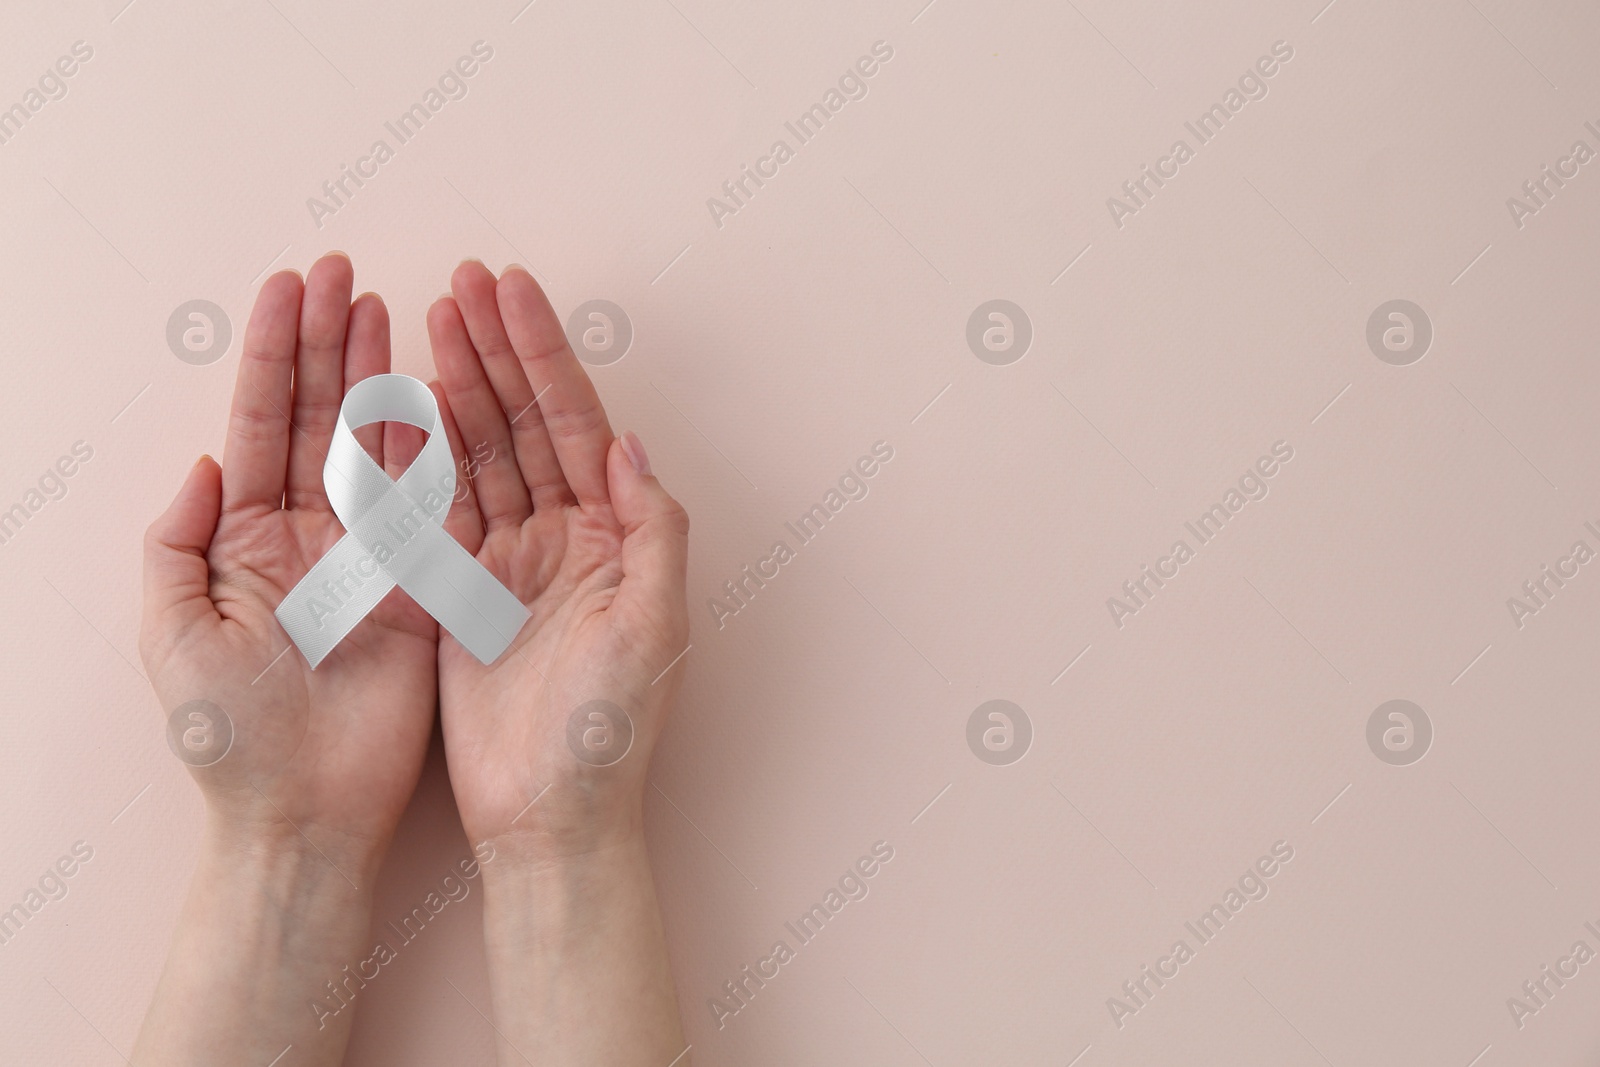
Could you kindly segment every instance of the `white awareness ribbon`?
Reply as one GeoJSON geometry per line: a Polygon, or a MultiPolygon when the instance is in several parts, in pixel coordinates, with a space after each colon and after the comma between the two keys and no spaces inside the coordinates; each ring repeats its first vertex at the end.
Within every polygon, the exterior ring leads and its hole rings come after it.
{"type": "Polygon", "coordinates": [[[423,382],[405,375],[385,374],[366,378],[352,387],[344,398],[324,467],[324,484],[331,508],[347,531],[290,592],[275,611],[279,622],[313,668],[398,584],[482,663],[489,664],[503,654],[530,615],[522,603],[441,527],[453,499],[457,479],[455,465],[434,394],[423,382]],[[391,479],[356,440],[353,430],[382,421],[405,422],[425,430],[429,436],[418,457],[398,479],[391,479]]]}

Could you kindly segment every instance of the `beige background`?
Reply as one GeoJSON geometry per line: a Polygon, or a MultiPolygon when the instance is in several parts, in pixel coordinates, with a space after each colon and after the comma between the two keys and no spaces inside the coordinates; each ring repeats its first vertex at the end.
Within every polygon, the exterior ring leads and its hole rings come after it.
{"type": "MultiPolygon", "coordinates": [[[[617,428],[634,428],[694,519],[687,687],[651,773],[649,831],[694,1060],[701,1065],[1580,1064],[1600,1056],[1600,963],[1590,963],[1519,1030],[1505,1002],[1600,922],[1594,707],[1600,563],[1587,566],[1519,630],[1505,602],[1600,522],[1595,335],[1600,162],[1590,163],[1519,229],[1505,202],[1600,123],[1600,13],[1578,0],[975,3],[964,0],[764,5],[695,0],[319,6],[306,0],[118,0],[41,5],[9,0],[0,32],[0,105],[11,103],[79,39],[94,55],[1,151],[0,510],[81,439],[95,455],[0,553],[7,700],[0,724],[0,908],[12,905],[80,839],[95,856],[0,954],[0,1061],[121,1064],[145,1007],[193,858],[200,798],[168,750],[136,654],[139,536],[199,452],[219,450],[244,318],[260,277],[339,247],[395,312],[396,370],[429,375],[421,315],[462,255],[535,267],[562,314],[593,297],[618,302],[637,332],[626,358],[593,372],[617,428]],[[880,839],[895,858],[749,1005],[719,1030],[707,1002],[880,839]],[[879,439],[895,459],[722,630],[706,604],[879,439]],[[1114,626],[1106,603],[1280,439],[1295,457],[1136,617],[1114,626]],[[1226,128],[1119,230],[1105,204],[1279,40],[1295,54],[1226,128]],[[480,39],[495,57],[320,230],[304,204],[480,39]],[[705,203],[881,39],[895,56],[737,215],[715,226],[705,203]],[[1295,858],[1121,1029],[1106,1005],[1280,839],[1295,858]],[[207,367],[180,362],[164,340],[168,314],[195,297],[221,304],[236,327],[231,351],[207,367]],[[1417,702],[1435,727],[1432,751],[1409,767],[1383,764],[1365,741],[1368,715],[1395,697],[1417,702]],[[1419,363],[1391,367],[1366,347],[1367,316],[1395,297],[1425,308],[1436,336],[1419,363]],[[1022,706],[1035,729],[1026,759],[991,767],[967,749],[968,715],[996,697],[1022,706]],[[993,367],[966,346],[967,316],[992,297],[1017,302],[1036,332],[1024,359],[993,367]]],[[[490,1063],[477,885],[362,995],[351,1063],[490,1063]]],[[[436,751],[383,879],[378,918],[406,912],[466,850],[436,751]]]]}

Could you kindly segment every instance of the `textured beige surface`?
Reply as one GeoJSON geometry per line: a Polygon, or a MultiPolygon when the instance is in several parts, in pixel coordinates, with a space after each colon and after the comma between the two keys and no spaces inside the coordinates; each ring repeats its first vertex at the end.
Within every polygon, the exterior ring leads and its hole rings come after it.
{"type": "MultiPolygon", "coordinates": [[[[7,700],[0,722],[0,908],[19,902],[78,841],[93,855],[0,951],[0,1061],[116,1065],[131,1046],[191,866],[200,800],[166,746],[136,655],[139,536],[200,451],[218,451],[244,319],[260,276],[340,247],[394,311],[397,371],[429,374],[421,314],[462,255],[535,268],[561,314],[599,297],[625,308],[635,335],[624,359],[592,371],[617,427],[635,429],[695,520],[689,581],[695,631],[683,700],[655,762],[647,818],[693,1055],[700,1065],[1581,1064],[1600,1056],[1600,962],[1562,964],[1578,941],[1600,953],[1600,868],[1594,845],[1599,562],[1581,563],[1537,612],[1515,619],[1507,601],[1583,543],[1600,552],[1595,343],[1600,161],[1572,161],[1575,141],[1600,152],[1599,14],[1579,0],[1284,3],[817,2],[787,6],[694,0],[321,5],[299,0],[7,3],[0,38],[0,107],[25,96],[79,40],[93,52],[1,147],[0,511],[19,502],[77,441],[93,454],[0,550],[7,700]],[[215,301],[235,325],[227,356],[197,367],[168,350],[167,316],[191,298],[215,301]],[[1368,747],[1368,717],[1394,698],[1415,702],[1433,725],[1426,759],[1395,767],[1368,747]],[[1368,349],[1367,318],[1395,298],[1421,306],[1434,334],[1421,361],[1391,366],[1368,349]],[[1033,729],[1025,759],[992,766],[968,748],[968,717],[996,698],[1023,708],[1033,729]],[[1034,333],[1023,359],[994,366],[967,346],[968,317],[992,298],[1019,305],[1034,333]],[[787,929],[881,840],[894,854],[808,944],[787,929]],[[894,453],[808,544],[785,531],[878,443],[894,453]],[[386,129],[481,40],[493,53],[404,145],[386,129]],[[1205,545],[1187,529],[1280,442],[1293,452],[1205,545]],[[878,43],[893,51],[804,145],[787,129],[878,43]],[[721,1026],[709,1001],[782,939],[794,956],[721,1026]],[[709,602],[782,539],[794,556],[721,625],[709,602]],[[333,212],[306,206],[382,138],[393,154],[333,212]],[[1548,964],[1578,971],[1519,1026],[1507,1003],[1548,964]],[[1107,607],[1146,566],[1178,569],[1133,615],[1107,607]],[[1236,914],[1207,942],[1186,928],[1245,879],[1236,914]],[[777,170],[737,205],[720,190],[747,166],[777,170]],[[1122,990],[1148,967],[1177,968],[1140,1006],[1122,990]],[[1170,173],[1138,206],[1120,188],[1149,165],[1170,173]],[[1578,172],[1534,202],[1521,189],[1548,165],[1578,172]],[[1186,126],[1220,102],[1229,121],[1204,144],[1186,126]]],[[[490,1063],[476,885],[361,994],[352,1064],[490,1063]]],[[[383,878],[378,921],[408,910],[467,852],[436,752],[383,878]]]]}

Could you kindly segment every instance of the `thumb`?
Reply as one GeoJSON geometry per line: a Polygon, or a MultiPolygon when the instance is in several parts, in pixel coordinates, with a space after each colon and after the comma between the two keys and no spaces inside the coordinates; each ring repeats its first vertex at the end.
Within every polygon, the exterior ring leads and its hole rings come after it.
{"type": "Polygon", "coordinates": [[[198,613],[214,611],[209,595],[209,565],[206,555],[219,520],[222,491],[220,466],[207,454],[193,466],[172,504],[147,530],[144,543],[144,600],[146,637],[153,637],[152,626],[165,630],[187,624],[198,613]]]}
{"type": "Polygon", "coordinates": [[[686,638],[685,596],[689,518],[683,506],[670,496],[651,471],[648,457],[636,434],[628,431],[612,442],[607,455],[608,490],[614,514],[624,529],[622,559],[624,576],[614,605],[670,628],[669,638],[686,638]]]}

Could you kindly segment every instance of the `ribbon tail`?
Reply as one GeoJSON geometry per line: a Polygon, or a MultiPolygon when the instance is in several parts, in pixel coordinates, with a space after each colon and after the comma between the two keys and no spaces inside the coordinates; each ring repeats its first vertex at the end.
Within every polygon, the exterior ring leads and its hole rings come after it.
{"type": "Polygon", "coordinates": [[[400,582],[402,588],[481,663],[488,665],[501,658],[531,615],[526,606],[450,536],[441,530],[428,546],[429,567],[405,575],[400,582]]]}
{"type": "Polygon", "coordinates": [[[357,579],[345,568],[365,555],[364,547],[352,536],[347,534],[307,572],[274,611],[278,621],[314,670],[331,651],[383,598],[397,583],[380,568],[371,578],[357,579]]]}

